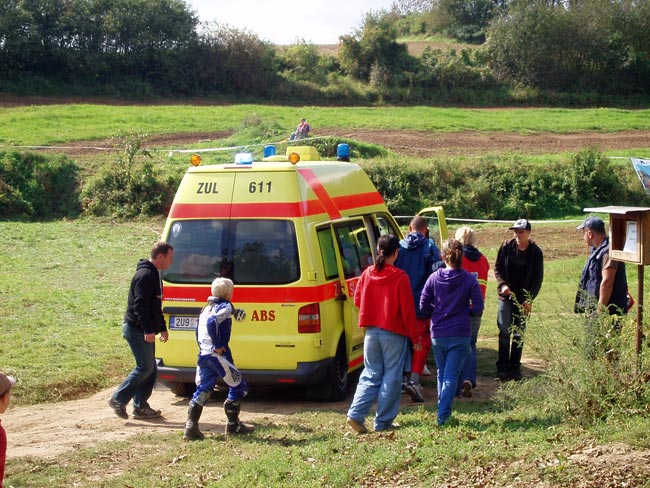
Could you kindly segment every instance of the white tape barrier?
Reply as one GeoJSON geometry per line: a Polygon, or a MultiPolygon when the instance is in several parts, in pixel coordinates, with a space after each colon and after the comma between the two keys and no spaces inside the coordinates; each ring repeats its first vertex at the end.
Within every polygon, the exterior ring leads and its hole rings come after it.
{"type": "MultiPolygon", "coordinates": [[[[481,219],[461,218],[457,218],[445,217],[445,221],[466,222],[482,223],[495,224],[512,224],[515,220],[495,220],[481,219]]],[[[574,222],[582,223],[584,219],[578,220],[529,220],[531,225],[536,224],[561,223],[576,223],[574,222]]],[[[409,220],[415,217],[413,216],[393,216],[397,220],[409,220]]]]}
{"type": "MultiPolygon", "coordinates": [[[[331,138],[333,136],[316,136],[290,141],[287,139],[281,141],[273,142],[225,147],[211,148],[179,149],[159,149],[153,148],[147,150],[154,151],[167,152],[170,157],[175,153],[181,154],[186,153],[202,153],[207,152],[230,151],[246,149],[257,147],[263,147],[269,145],[278,145],[288,143],[295,143],[327,138],[331,138]]],[[[98,147],[92,146],[56,146],[34,145],[0,145],[0,149],[30,149],[35,150],[39,149],[50,150],[84,150],[113,151],[117,148],[98,147]]]]}

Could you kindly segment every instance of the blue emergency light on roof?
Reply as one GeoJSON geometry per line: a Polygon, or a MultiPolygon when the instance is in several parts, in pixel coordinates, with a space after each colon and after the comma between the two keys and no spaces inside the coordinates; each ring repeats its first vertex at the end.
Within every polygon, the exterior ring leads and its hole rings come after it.
{"type": "Polygon", "coordinates": [[[266,159],[266,157],[275,156],[276,154],[276,149],[275,145],[265,145],[263,154],[266,159]]]}
{"type": "Polygon", "coordinates": [[[241,153],[236,153],[235,156],[235,164],[252,164],[253,160],[253,156],[252,153],[247,152],[243,152],[241,153]]]}
{"type": "Polygon", "coordinates": [[[346,143],[341,143],[337,145],[337,161],[344,161],[349,162],[350,160],[350,154],[349,145],[346,143]]]}

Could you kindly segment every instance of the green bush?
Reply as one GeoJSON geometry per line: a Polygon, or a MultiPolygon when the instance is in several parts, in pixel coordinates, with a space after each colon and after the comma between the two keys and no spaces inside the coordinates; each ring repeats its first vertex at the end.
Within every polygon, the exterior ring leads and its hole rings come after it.
{"type": "Polygon", "coordinates": [[[530,328],[530,333],[539,336],[537,341],[526,341],[536,356],[545,358],[548,362],[545,372],[512,388],[504,388],[500,399],[505,405],[535,408],[542,403],[548,413],[564,420],[586,426],[599,421],[610,421],[632,415],[646,414],[650,395],[650,384],[641,366],[647,362],[644,351],[638,357],[635,348],[635,325],[632,312],[622,319],[622,328],[619,332],[611,317],[603,316],[593,321],[589,336],[586,331],[584,315],[569,316],[564,318],[562,331],[544,327],[530,328]]]}
{"type": "Polygon", "coordinates": [[[78,215],[80,210],[79,201],[79,167],[65,156],[46,156],[33,153],[7,152],[1,152],[0,157],[0,218],[21,218],[42,219],[57,218],[78,215]]]}
{"type": "Polygon", "coordinates": [[[82,194],[82,207],[86,213],[97,216],[110,216],[128,218],[165,214],[171,205],[177,187],[180,180],[180,175],[163,175],[157,170],[151,154],[142,146],[147,136],[132,132],[118,137],[114,145],[116,150],[116,161],[111,165],[102,169],[87,185],[82,194]]]}
{"type": "Polygon", "coordinates": [[[562,217],[581,213],[584,207],[604,205],[624,205],[647,206],[650,202],[650,198],[641,191],[637,180],[624,175],[631,172],[629,167],[618,166],[598,151],[588,150],[573,155],[568,161],[541,163],[526,162],[515,156],[497,161],[488,156],[472,162],[452,160],[425,162],[404,162],[392,158],[384,161],[360,163],[382,195],[392,213],[402,215],[412,215],[423,207],[438,203],[445,206],[447,214],[467,218],[513,219],[524,217],[537,219],[562,217]]]}

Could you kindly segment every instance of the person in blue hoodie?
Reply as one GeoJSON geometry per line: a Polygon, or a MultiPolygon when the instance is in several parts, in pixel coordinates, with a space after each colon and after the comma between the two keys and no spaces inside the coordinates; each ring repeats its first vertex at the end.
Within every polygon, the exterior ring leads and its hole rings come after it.
{"type": "Polygon", "coordinates": [[[439,426],[444,425],[450,418],[459,376],[470,350],[471,327],[470,316],[483,313],[484,301],[478,281],[474,276],[462,268],[463,246],[460,241],[452,238],[444,242],[442,248],[442,258],[447,267],[439,269],[426,280],[420,299],[420,308],[422,312],[431,316],[431,340],[437,367],[438,413],[437,422],[439,426]]]}
{"type": "Polygon", "coordinates": [[[425,283],[431,273],[443,265],[439,250],[432,239],[428,239],[428,227],[426,219],[421,216],[415,216],[409,224],[409,233],[400,242],[400,249],[395,266],[406,272],[409,278],[415,306],[417,326],[419,332],[421,349],[416,352],[409,350],[406,359],[405,370],[410,377],[404,386],[405,391],[409,394],[414,402],[423,402],[420,380],[431,346],[429,331],[430,316],[423,313],[419,308],[420,296],[425,283]]]}

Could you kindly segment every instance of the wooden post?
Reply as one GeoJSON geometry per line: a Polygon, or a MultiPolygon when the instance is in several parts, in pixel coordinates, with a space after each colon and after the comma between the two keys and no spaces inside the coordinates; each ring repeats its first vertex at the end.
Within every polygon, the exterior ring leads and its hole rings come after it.
{"type": "Polygon", "coordinates": [[[637,295],[638,299],[637,304],[637,315],[636,319],[637,323],[636,334],[636,352],[638,360],[637,363],[640,371],[641,365],[641,356],[643,332],[643,301],[644,279],[644,265],[638,265],[638,278],[637,295]]]}

